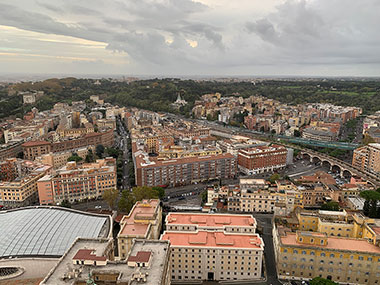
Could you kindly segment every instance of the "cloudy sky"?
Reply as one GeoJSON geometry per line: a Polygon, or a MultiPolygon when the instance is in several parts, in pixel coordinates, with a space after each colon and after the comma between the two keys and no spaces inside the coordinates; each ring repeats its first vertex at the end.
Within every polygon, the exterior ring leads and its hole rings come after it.
{"type": "Polygon", "coordinates": [[[0,73],[112,74],[169,75],[293,75],[380,76],[380,0],[100,0],[0,0],[0,73]]]}

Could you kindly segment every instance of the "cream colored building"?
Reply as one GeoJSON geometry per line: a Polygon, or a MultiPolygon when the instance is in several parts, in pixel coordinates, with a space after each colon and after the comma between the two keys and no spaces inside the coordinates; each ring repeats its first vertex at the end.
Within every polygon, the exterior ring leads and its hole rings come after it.
{"type": "Polygon", "coordinates": [[[160,240],[170,240],[171,254],[171,279],[174,281],[195,281],[206,280],[235,281],[238,283],[244,280],[256,280],[262,278],[262,266],[264,246],[263,242],[258,234],[246,233],[221,232],[212,230],[203,230],[189,231],[165,231],[160,240]]]}
{"type": "Polygon", "coordinates": [[[73,153],[75,153],[79,156],[83,158],[83,162],[90,149],[94,152],[96,147],[92,146],[87,146],[89,147],[85,147],[71,150],[67,151],[59,152],[54,153],[52,152],[49,153],[36,158],[35,161],[48,165],[52,166],[55,170],[62,167],[66,165],[68,158],[72,156],[73,153]]]}
{"type": "Polygon", "coordinates": [[[38,202],[38,194],[37,181],[46,174],[50,172],[51,168],[50,166],[30,161],[13,158],[5,160],[2,164],[6,164],[6,168],[1,167],[0,184],[0,205],[9,208],[22,207],[32,205],[38,202]],[[1,177],[5,174],[7,179],[1,177]]]}
{"type": "Polygon", "coordinates": [[[134,239],[136,238],[149,239],[159,239],[160,229],[161,231],[162,215],[162,210],[159,200],[154,199],[152,200],[148,200],[138,201],[133,207],[128,215],[123,217],[120,223],[120,230],[117,237],[118,243],[118,250],[120,259],[124,259],[127,257],[134,239]]]}

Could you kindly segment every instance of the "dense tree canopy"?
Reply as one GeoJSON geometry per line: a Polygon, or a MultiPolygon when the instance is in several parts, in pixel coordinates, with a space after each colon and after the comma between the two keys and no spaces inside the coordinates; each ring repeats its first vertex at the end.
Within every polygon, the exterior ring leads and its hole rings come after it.
{"type": "Polygon", "coordinates": [[[220,92],[224,96],[237,96],[248,97],[252,95],[260,95],[291,104],[298,104],[314,102],[323,102],[346,106],[355,106],[362,107],[365,113],[370,113],[378,110],[380,105],[380,81],[374,80],[337,80],[333,79],[327,80],[269,80],[257,82],[253,85],[250,81],[240,82],[201,81],[174,79],[156,79],[142,80],[131,82],[113,81],[106,79],[100,80],[101,85],[95,85],[93,79],[80,79],[70,78],[56,79],[52,78],[38,83],[24,82],[0,88],[0,117],[13,116],[21,117],[33,107],[43,110],[50,109],[56,102],[64,102],[69,103],[80,100],[88,100],[91,95],[100,95],[108,102],[124,106],[131,106],[156,111],[174,112],[188,115],[194,104],[204,93],[220,92]],[[10,89],[17,91],[23,91],[42,90],[47,95],[42,97],[33,105],[22,105],[22,95],[7,96],[10,89]],[[176,111],[169,105],[176,100],[178,91],[189,104],[176,111]]]}

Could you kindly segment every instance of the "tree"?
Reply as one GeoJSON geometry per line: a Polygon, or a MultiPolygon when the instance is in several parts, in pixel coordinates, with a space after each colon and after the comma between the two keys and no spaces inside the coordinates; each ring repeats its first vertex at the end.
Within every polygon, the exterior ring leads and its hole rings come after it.
{"type": "Polygon", "coordinates": [[[134,187],[132,190],[132,194],[135,200],[136,201],[140,201],[146,199],[157,199],[159,198],[159,194],[157,190],[155,190],[151,187],[145,186],[137,186],[139,187],[134,187]]]}
{"type": "Polygon", "coordinates": [[[85,161],[86,163],[90,163],[95,162],[95,157],[93,152],[92,149],[89,149],[87,154],[85,158],[85,161]]]}
{"type": "Polygon", "coordinates": [[[201,196],[202,204],[205,204],[207,201],[208,191],[206,191],[208,190],[204,191],[200,194],[201,196]]]}
{"type": "Polygon", "coordinates": [[[332,281],[333,280],[325,279],[320,277],[316,277],[312,279],[309,284],[312,285],[337,285],[339,284],[332,281]]]}
{"type": "Polygon", "coordinates": [[[71,208],[71,202],[70,204],[69,200],[63,200],[60,205],[61,207],[70,208],[71,208]]]}
{"type": "Polygon", "coordinates": [[[163,199],[165,195],[165,189],[161,187],[155,186],[153,187],[152,188],[152,189],[158,192],[158,197],[161,199],[163,199]]]}
{"type": "Polygon", "coordinates": [[[102,195],[103,198],[107,203],[111,209],[112,210],[114,209],[117,199],[119,195],[119,191],[116,189],[108,189],[104,191],[102,195]]]}
{"type": "Polygon", "coordinates": [[[96,155],[100,158],[102,157],[105,150],[104,146],[100,144],[101,145],[97,145],[96,148],[96,155]]]}
{"type": "Polygon", "coordinates": [[[294,130],[294,136],[297,137],[301,137],[301,132],[298,130],[294,130]]]}
{"type": "Polygon", "coordinates": [[[378,212],[377,205],[379,200],[380,202],[380,192],[368,190],[369,191],[362,191],[360,194],[360,196],[366,200],[363,209],[363,213],[368,216],[372,218],[376,218],[379,217],[378,214],[379,210],[378,212]]]}
{"type": "Polygon", "coordinates": [[[339,203],[334,201],[329,201],[331,202],[328,202],[322,205],[321,208],[322,210],[335,211],[339,211],[340,207],[339,209],[339,203]]]}
{"type": "Polygon", "coordinates": [[[120,200],[119,198],[118,207],[119,211],[127,213],[129,213],[133,206],[135,202],[129,190],[123,190],[121,196],[120,200]]]}
{"type": "Polygon", "coordinates": [[[270,176],[269,180],[272,184],[276,182],[276,181],[281,179],[281,176],[278,174],[274,174],[270,176]]]}
{"type": "Polygon", "coordinates": [[[79,154],[75,153],[72,153],[72,157],[71,155],[67,160],[68,162],[73,161],[78,162],[83,160],[83,158],[77,155],[79,154]]]}

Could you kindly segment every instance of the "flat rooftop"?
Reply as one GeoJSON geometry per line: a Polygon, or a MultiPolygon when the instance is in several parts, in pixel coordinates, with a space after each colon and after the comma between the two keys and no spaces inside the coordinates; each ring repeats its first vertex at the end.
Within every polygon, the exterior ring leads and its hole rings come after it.
{"type": "Polygon", "coordinates": [[[107,274],[107,272],[114,274],[118,274],[118,280],[123,283],[132,285],[141,284],[135,280],[132,281],[132,276],[136,273],[140,273],[145,274],[147,279],[143,284],[152,285],[159,285],[162,278],[166,271],[169,251],[169,243],[164,241],[152,240],[135,240],[130,251],[130,255],[137,256],[139,252],[150,252],[152,260],[150,268],[144,267],[136,267],[128,266],[126,261],[111,261],[107,260],[107,264],[98,266],[92,265],[78,265],[73,263],[73,259],[79,250],[88,249],[93,249],[96,256],[104,256],[107,248],[113,240],[105,239],[77,239],[67,252],[45,278],[41,284],[52,285],[61,285],[74,284],[78,281],[87,281],[89,274],[98,273],[102,273],[107,274]],[[62,278],[75,270],[79,273],[77,277],[69,278],[62,278]]]}
{"type": "Polygon", "coordinates": [[[165,231],[161,237],[161,240],[166,240],[170,241],[171,246],[176,246],[215,248],[223,248],[246,249],[263,249],[264,244],[261,238],[256,234],[227,234],[223,232],[218,232],[200,231],[194,232],[172,231],[165,231]]]}
{"type": "Polygon", "coordinates": [[[213,214],[191,213],[169,213],[166,219],[167,224],[195,225],[206,227],[210,227],[214,228],[218,227],[222,228],[225,226],[229,226],[256,227],[256,221],[252,215],[240,215],[218,214],[213,214]]]}
{"type": "Polygon", "coordinates": [[[124,216],[121,221],[122,227],[118,235],[122,235],[126,236],[130,235],[135,236],[144,237],[148,229],[149,224],[143,223],[139,223],[138,220],[156,220],[156,215],[157,209],[159,206],[159,200],[156,199],[137,201],[128,216],[124,216]]]}
{"type": "MultiPolygon", "coordinates": [[[[326,249],[336,250],[349,251],[366,252],[380,254],[380,247],[374,245],[370,243],[365,240],[346,238],[338,237],[327,237],[327,245],[323,246],[317,246],[326,249]]],[[[300,243],[297,242],[295,233],[286,233],[286,235],[281,237],[281,243],[284,245],[304,247],[317,247],[312,245],[300,243]]]]}

